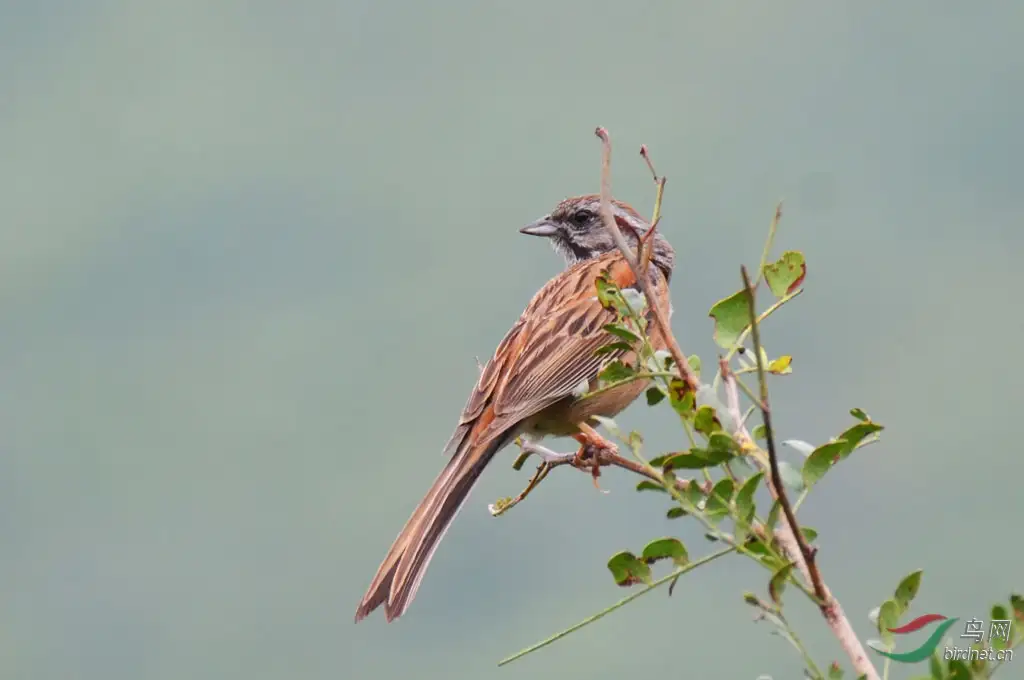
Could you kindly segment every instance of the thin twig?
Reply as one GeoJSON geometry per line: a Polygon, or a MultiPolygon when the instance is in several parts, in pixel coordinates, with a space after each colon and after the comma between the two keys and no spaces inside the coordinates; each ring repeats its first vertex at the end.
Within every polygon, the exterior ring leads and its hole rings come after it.
{"type": "Polygon", "coordinates": [[[734,551],[735,547],[728,547],[682,566],[678,568],[671,573],[653,582],[643,589],[635,592],[617,602],[613,605],[546,639],[520,651],[513,655],[499,662],[497,666],[502,666],[549,645],[562,638],[594,622],[665,583],[673,580],[685,573],[734,551]]]}
{"type": "MultiPolygon", "coordinates": [[[[825,585],[815,562],[815,555],[801,532],[781,478],[771,422],[771,413],[754,296],[755,292],[745,267],[741,267],[741,273],[748,296],[748,306],[751,323],[751,337],[758,370],[760,397],[758,405],[762,412],[770,473],[769,488],[773,496],[779,503],[785,518],[785,526],[775,533],[782,548],[796,564],[799,570],[812,585],[820,610],[828,625],[848,656],[858,676],[863,676],[870,680],[879,680],[878,674],[840,605],[825,585]]],[[[729,374],[724,377],[735,388],[735,377],[729,374]]]]}
{"type": "Polygon", "coordinates": [[[651,227],[646,235],[640,240],[641,244],[638,248],[638,259],[640,263],[640,270],[646,275],[653,251],[653,237],[660,224],[661,214],[661,208],[667,177],[659,177],[655,169],[646,145],[641,145],[640,153],[651,173],[656,186],[655,204],[651,221],[651,227]]]}
{"type": "Polygon", "coordinates": [[[755,285],[758,285],[764,274],[768,258],[770,254],[776,233],[778,224],[782,216],[782,200],[777,205],[776,210],[769,229],[769,234],[765,244],[758,272],[758,278],[755,285]]]}
{"type": "Polygon", "coordinates": [[[799,549],[809,571],[815,594],[820,600],[825,600],[825,592],[820,573],[815,563],[815,554],[803,537],[782,482],[774,440],[765,368],[761,348],[759,328],[756,322],[757,316],[754,298],[755,291],[745,267],[741,267],[741,272],[747,294],[751,323],[751,336],[754,347],[760,390],[759,408],[762,412],[771,476],[778,491],[778,500],[788,523],[796,536],[799,549]]]}
{"type": "MultiPolygon", "coordinates": [[[[664,483],[664,479],[652,468],[636,461],[631,460],[613,452],[595,447],[589,447],[587,454],[587,458],[594,456],[589,460],[585,460],[578,463],[573,456],[567,456],[562,459],[544,462],[541,467],[545,468],[545,472],[540,475],[540,468],[535,474],[524,493],[528,493],[540,483],[552,469],[568,465],[590,472],[595,463],[601,467],[618,467],[651,480],[660,484],[664,483]]],[[[686,491],[693,482],[685,479],[676,479],[674,485],[678,491],[686,491]]],[[[710,492],[711,486],[707,484],[703,484],[699,487],[706,493],[710,492]]]]}
{"type": "Polygon", "coordinates": [[[670,352],[687,387],[696,394],[700,387],[700,383],[690,366],[672,331],[667,319],[657,303],[656,298],[652,293],[649,278],[641,273],[638,261],[629,247],[616,223],[612,209],[611,200],[610,172],[611,160],[611,143],[608,131],[602,127],[598,127],[594,132],[601,141],[603,146],[600,203],[600,212],[605,226],[612,235],[616,245],[633,272],[653,314],[654,319],[667,343],[670,352]]]}
{"type": "Polygon", "coordinates": [[[499,507],[492,508],[492,516],[497,517],[505,513],[523,501],[536,486],[545,478],[552,468],[551,464],[545,461],[540,464],[523,491],[516,496],[508,500],[499,507]]]}

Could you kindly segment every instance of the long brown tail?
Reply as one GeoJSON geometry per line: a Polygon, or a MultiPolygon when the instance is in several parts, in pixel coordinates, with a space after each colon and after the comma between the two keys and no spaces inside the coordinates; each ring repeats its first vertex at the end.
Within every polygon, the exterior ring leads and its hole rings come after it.
{"type": "Polygon", "coordinates": [[[464,503],[483,470],[496,453],[507,443],[508,437],[499,437],[477,445],[466,441],[441,472],[394,542],[357,609],[355,616],[356,623],[383,604],[387,621],[392,621],[404,613],[414,598],[435,550],[464,503]]]}

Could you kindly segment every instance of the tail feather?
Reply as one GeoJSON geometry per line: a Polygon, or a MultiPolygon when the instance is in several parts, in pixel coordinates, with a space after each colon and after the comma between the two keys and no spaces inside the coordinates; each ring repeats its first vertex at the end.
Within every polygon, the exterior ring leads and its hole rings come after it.
{"type": "Polygon", "coordinates": [[[474,444],[469,436],[460,448],[441,472],[394,542],[357,609],[354,619],[358,622],[383,604],[388,623],[401,616],[414,598],[434,552],[468,497],[483,470],[497,452],[511,439],[508,435],[489,441],[474,444]]]}

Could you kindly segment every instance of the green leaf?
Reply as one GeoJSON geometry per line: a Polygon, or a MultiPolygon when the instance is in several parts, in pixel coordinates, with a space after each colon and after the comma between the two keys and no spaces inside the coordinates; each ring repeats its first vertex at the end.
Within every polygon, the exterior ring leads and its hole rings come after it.
{"type": "Polygon", "coordinates": [[[624,339],[629,343],[637,343],[640,341],[640,337],[627,328],[622,324],[606,324],[603,328],[608,333],[624,339]]]}
{"type": "Polygon", "coordinates": [[[734,518],[734,539],[737,544],[744,545],[752,538],[751,528],[755,517],[755,509],[751,507],[744,513],[737,512],[734,518]]]}
{"type": "Polygon", "coordinates": [[[709,435],[708,440],[709,449],[716,451],[727,451],[736,454],[740,449],[738,444],[732,436],[720,430],[714,432],[709,435]]]}
{"type": "Polygon", "coordinates": [[[663,454],[655,457],[649,460],[650,467],[658,468],[662,467],[665,461],[674,454],[671,453],[667,454],[663,454]]]}
{"type": "Polygon", "coordinates": [[[792,439],[790,440],[785,440],[780,443],[783,445],[795,449],[805,457],[809,456],[813,452],[815,447],[805,441],[792,439]]]}
{"type": "Polygon", "coordinates": [[[705,435],[709,435],[714,432],[722,429],[721,424],[717,417],[715,410],[712,406],[706,405],[702,405],[697,410],[694,419],[694,429],[699,432],[705,435]]]}
{"type": "Polygon", "coordinates": [[[901,580],[894,593],[894,599],[899,607],[899,611],[901,615],[907,611],[911,603],[916,596],[920,587],[923,570],[919,569],[909,574],[901,580]]]}
{"type": "Polygon", "coordinates": [[[792,357],[788,355],[783,355],[771,361],[767,366],[767,371],[773,374],[783,375],[792,373],[792,357]]]}
{"type": "Polygon", "coordinates": [[[729,504],[733,495],[735,486],[732,480],[726,477],[722,479],[714,485],[708,499],[706,511],[711,516],[715,517],[727,515],[729,511],[729,504]]]}
{"type": "Polygon", "coordinates": [[[689,562],[688,552],[682,542],[675,538],[667,537],[652,541],[644,548],[641,558],[649,564],[661,559],[671,559],[677,566],[683,566],[689,562]]]}
{"type": "Polygon", "coordinates": [[[616,342],[602,346],[594,350],[594,355],[598,356],[620,352],[628,352],[633,350],[632,346],[625,342],[616,342]]]}
{"type": "Polygon", "coordinates": [[[695,482],[691,482],[683,492],[682,497],[694,507],[699,508],[706,498],[700,485],[695,482]]]}
{"type": "Polygon", "coordinates": [[[839,455],[841,459],[847,457],[865,437],[881,431],[885,428],[877,423],[869,422],[861,422],[848,429],[838,436],[838,440],[845,440],[847,443],[847,449],[839,455]]]}
{"type": "Polygon", "coordinates": [[[669,350],[661,349],[655,351],[652,359],[655,364],[654,369],[655,371],[670,370],[672,365],[674,365],[674,358],[669,350]]]}
{"type": "Polygon", "coordinates": [[[666,486],[674,486],[676,482],[676,477],[673,471],[669,470],[662,470],[662,477],[663,481],[666,486]]]}
{"type": "Polygon", "coordinates": [[[618,288],[610,279],[607,271],[604,271],[596,278],[595,283],[598,299],[603,308],[610,310],[617,310],[621,299],[621,294],[618,288]]]}
{"type": "Polygon", "coordinates": [[[966,664],[960,660],[952,660],[949,662],[948,669],[949,673],[946,680],[971,680],[971,673],[966,664]]]}
{"type": "Polygon", "coordinates": [[[785,565],[785,561],[780,558],[779,556],[771,554],[767,554],[759,558],[762,564],[773,573],[779,569],[783,568],[785,565]]]}
{"type": "Polygon", "coordinates": [[[818,482],[845,451],[848,444],[845,440],[839,440],[817,447],[808,457],[803,464],[803,480],[807,487],[811,487],[818,482]]]}
{"type": "MultiPolygon", "coordinates": [[[[980,677],[984,677],[984,672],[988,663],[987,659],[983,658],[979,655],[978,659],[972,659],[972,660],[970,665],[976,676],[980,677]]],[[[982,649],[983,647],[980,643],[976,645],[972,645],[972,647],[982,649]]]]}
{"type": "Polygon", "coordinates": [[[929,667],[932,680],[943,680],[945,677],[945,670],[942,661],[938,646],[929,659],[929,667]]]}
{"type": "Polygon", "coordinates": [[[607,565],[617,585],[622,586],[627,586],[642,582],[649,585],[652,581],[650,569],[647,564],[628,551],[622,551],[613,556],[609,561],[607,565]]]}
{"type": "Polygon", "coordinates": [[[647,302],[643,293],[635,288],[627,288],[620,291],[624,301],[632,310],[635,314],[640,315],[647,309],[647,302]]]}
{"type": "Polygon", "coordinates": [[[850,410],[850,414],[855,418],[861,421],[869,421],[870,419],[867,413],[863,410],[859,408],[854,408],[850,410]]]}
{"type": "Polygon", "coordinates": [[[646,390],[646,398],[649,406],[653,406],[661,402],[664,398],[665,394],[661,388],[655,386],[646,390]]]}
{"type": "Polygon", "coordinates": [[[736,493],[734,501],[736,506],[738,515],[744,518],[755,508],[754,495],[760,482],[762,481],[764,474],[760,472],[745,481],[736,493]]]}
{"type": "Polygon", "coordinates": [[[769,583],[769,593],[772,599],[777,605],[781,603],[781,598],[784,591],[786,582],[795,563],[789,562],[777,570],[773,575],[769,583]]]}
{"type": "Polygon", "coordinates": [[[1022,623],[1024,623],[1024,596],[1017,594],[1012,594],[1010,597],[1010,604],[1014,611],[1015,618],[1022,623]]]}
{"type": "Polygon", "coordinates": [[[691,369],[699,379],[702,367],[700,357],[697,355],[691,355],[686,359],[691,369]]]}
{"type": "Polygon", "coordinates": [[[805,487],[804,480],[800,472],[791,464],[787,461],[783,460],[778,462],[780,475],[784,485],[796,491],[802,491],[805,487]]]}
{"type": "Polygon", "coordinates": [[[610,363],[603,369],[599,375],[600,380],[610,383],[621,381],[632,377],[635,373],[634,369],[619,360],[615,360],[610,363]]]}
{"type": "Polygon", "coordinates": [[[749,294],[747,290],[742,290],[714,304],[708,314],[714,321],[714,341],[722,348],[731,349],[735,344],[749,323],[749,294]]]}
{"type": "Polygon", "coordinates": [[[655,491],[664,493],[666,492],[665,488],[661,485],[649,480],[643,480],[638,483],[636,487],[636,491],[655,491]]]}
{"type": "Polygon", "coordinates": [[[765,266],[764,275],[770,289],[778,299],[796,290],[802,282],[806,274],[806,264],[803,254],[797,251],[788,251],[783,253],[777,262],[765,266]]]}
{"type": "Polygon", "coordinates": [[[899,604],[893,599],[888,599],[880,606],[878,620],[877,624],[879,633],[887,648],[891,649],[894,641],[894,636],[889,629],[897,627],[901,613],[899,604]]]}
{"type": "Polygon", "coordinates": [[[828,680],[841,680],[844,674],[842,669],[836,661],[833,661],[830,665],[828,671],[828,680]]]}
{"type": "Polygon", "coordinates": [[[766,440],[767,436],[767,430],[764,424],[758,424],[752,431],[752,437],[756,440],[766,440]]]}
{"type": "Polygon", "coordinates": [[[670,403],[673,409],[682,416],[689,417],[693,412],[695,401],[695,395],[681,378],[672,378],[669,383],[669,395],[670,403]]]}
{"type": "Polygon", "coordinates": [[[770,554],[770,551],[768,547],[760,538],[754,537],[747,543],[746,548],[748,551],[755,555],[762,556],[770,554]]]}
{"type": "Polygon", "coordinates": [[[678,506],[674,506],[667,511],[666,515],[667,519],[674,519],[682,517],[686,515],[686,511],[682,508],[678,506]]]}
{"type": "MultiPolygon", "coordinates": [[[[990,621],[1010,621],[1010,617],[1007,608],[1000,604],[992,606],[990,617],[990,621]]],[[[1000,637],[989,635],[989,642],[994,649],[1005,649],[1009,643],[1000,637]]],[[[1014,631],[1014,626],[1011,622],[1011,636],[1014,631]]]]}
{"type": "Polygon", "coordinates": [[[712,450],[695,448],[687,451],[671,454],[667,456],[662,464],[663,469],[689,469],[694,470],[718,466],[734,457],[732,452],[723,450],[712,450]]]}
{"type": "Polygon", "coordinates": [[[808,544],[813,544],[818,536],[818,532],[814,529],[810,527],[802,526],[801,531],[805,539],[808,544]]]}
{"type": "Polygon", "coordinates": [[[774,501],[766,518],[765,523],[766,528],[771,532],[773,531],[778,521],[781,510],[781,506],[778,501],[774,501]]]}

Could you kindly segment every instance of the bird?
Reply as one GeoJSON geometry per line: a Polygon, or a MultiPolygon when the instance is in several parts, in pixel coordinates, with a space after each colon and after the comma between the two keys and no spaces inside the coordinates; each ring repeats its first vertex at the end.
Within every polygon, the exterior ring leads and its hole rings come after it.
{"type": "MultiPolygon", "coordinates": [[[[648,381],[638,380],[581,400],[582,393],[597,386],[599,374],[611,360],[635,361],[635,353],[625,349],[596,355],[594,350],[619,340],[603,327],[616,321],[615,312],[604,308],[597,297],[596,280],[603,272],[622,289],[639,289],[636,277],[601,218],[599,195],[584,195],[563,199],[550,213],[518,230],[523,234],[546,238],[567,266],[536,293],[482,369],[444,451],[450,458],[399,533],[358,605],[354,621],[358,622],[382,605],[387,623],[403,616],[416,594],[435,551],[484,469],[500,450],[520,437],[525,450],[549,460],[574,454],[559,454],[538,444],[544,436],[573,437],[580,445],[577,458],[590,446],[614,452],[617,446],[597,432],[595,416],[614,417],[645,391],[648,381]]],[[[627,203],[612,199],[610,208],[624,238],[634,252],[642,238],[650,259],[646,271],[652,295],[667,319],[671,314],[669,284],[675,262],[675,251],[658,229],[649,239],[650,225],[627,203]]],[[[668,347],[661,327],[648,322],[649,339],[655,350],[668,347]]]]}

